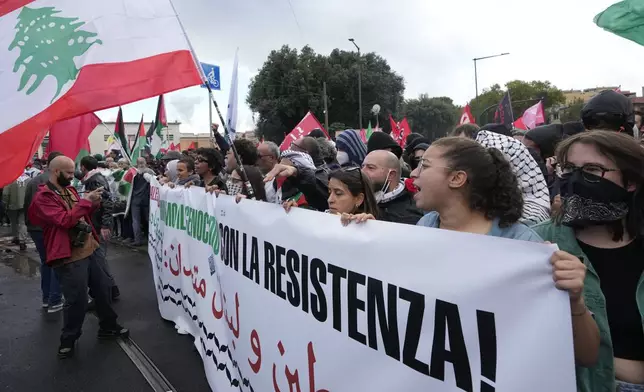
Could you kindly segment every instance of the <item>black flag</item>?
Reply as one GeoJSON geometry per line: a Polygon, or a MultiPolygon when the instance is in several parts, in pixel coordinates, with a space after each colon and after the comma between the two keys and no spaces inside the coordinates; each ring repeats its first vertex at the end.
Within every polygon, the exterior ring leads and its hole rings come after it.
{"type": "Polygon", "coordinates": [[[498,106],[495,113],[495,123],[503,124],[511,128],[514,121],[511,103],[510,92],[509,94],[509,90],[503,97],[498,106]]]}

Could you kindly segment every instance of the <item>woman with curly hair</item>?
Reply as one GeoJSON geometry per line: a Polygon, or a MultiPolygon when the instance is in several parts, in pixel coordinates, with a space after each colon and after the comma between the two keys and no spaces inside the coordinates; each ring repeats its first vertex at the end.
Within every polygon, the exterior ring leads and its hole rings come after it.
{"type": "MultiPolygon", "coordinates": [[[[417,207],[430,212],[419,221],[418,225],[449,230],[536,242],[544,242],[536,232],[519,222],[523,209],[522,193],[515,175],[510,164],[498,149],[484,147],[474,140],[449,136],[434,142],[425,153],[418,167],[412,174],[415,179],[414,184],[419,190],[415,197],[417,207]]],[[[590,367],[596,363],[599,350],[599,330],[597,324],[583,306],[584,279],[586,275],[586,268],[579,258],[565,251],[555,251],[550,258],[554,283],[558,289],[567,291],[570,299],[575,360],[578,365],[590,367]]],[[[484,260],[493,268],[494,260],[484,260]]]]}
{"type": "Polygon", "coordinates": [[[516,177],[509,163],[498,149],[491,148],[487,149],[473,140],[455,137],[447,137],[434,142],[426,151],[412,175],[418,191],[414,197],[417,207],[426,211],[432,211],[419,221],[417,225],[538,242],[542,242],[541,238],[529,228],[519,222],[523,209],[523,197],[516,177]]]}

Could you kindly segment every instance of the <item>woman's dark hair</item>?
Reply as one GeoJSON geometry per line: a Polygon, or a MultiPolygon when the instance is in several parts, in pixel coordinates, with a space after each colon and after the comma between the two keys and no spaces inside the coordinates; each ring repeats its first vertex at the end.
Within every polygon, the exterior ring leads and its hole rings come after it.
{"type": "Polygon", "coordinates": [[[186,157],[181,159],[177,162],[185,164],[188,171],[190,172],[194,172],[195,170],[195,164],[193,159],[188,157],[186,157]]]}
{"type": "Polygon", "coordinates": [[[95,157],[90,155],[83,157],[80,162],[80,166],[85,168],[88,171],[90,171],[98,168],[98,163],[99,163],[95,157]]]}
{"type": "MultiPolygon", "coordinates": [[[[644,196],[642,189],[644,182],[644,150],[633,137],[627,134],[610,131],[587,131],[570,137],[561,142],[556,151],[558,165],[565,165],[567,156],[572,146],[577,143],[581,143],[594,146],[602,155],[613,161],[622,174],[623,183],[625,187],[634,183],[636,187],[625,223],[626,230],[631,238],[641,235],[644,228],[644,196]]],[[[610,227],[614,241],[622,240],[624,233],[624,225],[620,222],[616,222],[610,227]]]]}
{"type": "Polygon", "coordinates": [[[236,139],[232,142],[235,148],[243,165],[255,165],[259,159],[259,155],[256,144],[250,140],[246,139],[236,139]]]}
{"type": "MultiPolygon", "coordinates": [[[[253,189],[255,197],[255,200],[263,201],[267,201],[265,189],[263,180],[263,176],[257,167],[248,165],[244,165],[244,170],[251,185],[253,189]]],[[[245,184],[243,184],[242,189],[242,193],[248,197],[248,191],[245,184]]],[[[241,174],[238,169],[234,169],[241,178],[243,178],[241,174]]]]}
{"type": "Polygon", "coordinates": [[[472,139],[476,139],[478,133],[480,129],[479,125],[468,123],[467,124],[463,124],[456,127],[454,129],[448,136],[459,136],[462,134],[468,138],[472,139]]]}
{"type": "Polygon", "coordinates": [[[329,175],[329,180],[334,178],[346,185],[350,193],[355,197],[362,193],[364,196],[364,200],[358,211],[361,213],[365,213],[373,215],[378,220],[379,211],[377,202],[375,198],[371,181],[366,175],[364,175],[359,167],[350,167],[333,171],[329,175]]]}
{"type": "Polygon", "coordinates": [[[197,149],[196,152],[197,156],[201,156],[205,158],[208,166],[212,174],[216,176],[220,174],[223,168],[224,164],[224,158],[218,150],[214,148],[207,148],[203,147],[197,149]]]}
{"type": "Polygon", "coordinates": [[[458,137],[447,137],[435,141],[432,146],[444,149],[442,156],[452,171],[464,171],[467,175],[467,197],[471,209],[483,212],[488,219],[499,218],[499,227],[507,227],[517,222],[522,215],[523,205],[523,196],[516,177],[510,164],[501,151],[494,148],[485,148],[474,140],[458,137]]]}

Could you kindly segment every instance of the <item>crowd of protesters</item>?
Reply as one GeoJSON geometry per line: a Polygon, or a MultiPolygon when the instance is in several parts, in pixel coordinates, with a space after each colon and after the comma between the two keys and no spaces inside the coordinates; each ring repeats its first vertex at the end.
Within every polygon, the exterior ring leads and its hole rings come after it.
{"type": "Polygon", "coordinates": [[[605,91],[592,98],[582,110],[580,122],[542,125],[525,132],[498,124],[457,126],[449,136],[431,142],[420,134],[411,134],[400,144],[388,134],[376,131],[365,144],[357,131],[347,130],[330,140],[320,130],[294,141],[283,151],[273,142],[256,143],[246,139],[234,140],[232,147],[220,136],[213,147],[165,154],[159,161],[139,158],[130,169],[130,162],[111,151],[108,157],[86,157],[81,160],[76,188],[70,187],[74,172],[73,161],[50,153],[41,173],[32,169],[4,190],[3,197],[16,243],[23,244],[28,233],[35,242],[43,262],[42,279],[43,307],[59,311],[64,293],[66,320],[59,355],[73,354],[73,343],[79,336],[88,291],[71,287],[80,274],[69,267],[70,251],[51,246],[52,236],[61,234],[50,225],[72,228],[72,222],[46,217],[42,206],[56,207],[64,217],[74,212],[90,227],[92,241],[86,241],[80,252],[73,248],[70,255],[90,265],[80,276],[89,280],[90,293],[100,310],[103,337],[126,335],[127,330],[119,326],[109,303],[120,294],[107,264],[107,239],[138,245],[145,245],[151,179],[155,176],[164,187],[203,187],[207,193],[233,195],[240,204],[245,198],[282,205],[287,214],[296,207],[336,215],[344,225],[363,224],[376,220],[536,242],[551,242],[560,248],[551,257],[553,285],[569,293],[579,391],[644,391],[644,245],[642,238],[644,226],[644,151],[637,138],[641,122],[627,97],[615,91],[605,91]],[[54,198],[71,199],[67,208],[54,198]]]}

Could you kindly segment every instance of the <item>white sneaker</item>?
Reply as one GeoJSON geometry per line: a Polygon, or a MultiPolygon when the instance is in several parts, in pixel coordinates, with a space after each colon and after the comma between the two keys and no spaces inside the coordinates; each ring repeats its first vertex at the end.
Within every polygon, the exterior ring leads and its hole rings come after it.
{"type": "Polygon", "coordinates": [[[59,303],[48,307],[48,308],[47,312],[51,314],[51,313],[55,313],[61,311],[63,308],[63,302],[61,302],[59,303]]]}

